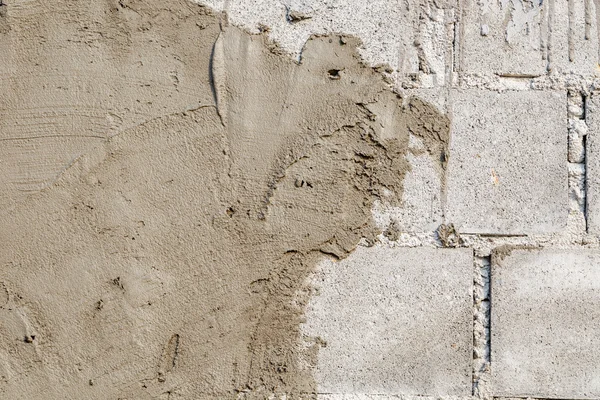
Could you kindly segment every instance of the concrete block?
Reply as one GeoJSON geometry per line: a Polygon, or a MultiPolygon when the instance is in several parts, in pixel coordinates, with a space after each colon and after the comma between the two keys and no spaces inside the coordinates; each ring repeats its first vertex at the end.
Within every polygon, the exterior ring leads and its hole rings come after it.
{"type": "Polygon", "coordinates": [[[360,49],[361,56],[371,65],[385,64],[391,68],[391,75],[409,87],[437,87],[445,84],[446,73],[452,62],[453,25],[451,21],[455,19],[455,10],[436,1],[424,1],[410,0],[402,2],[394,2],[386,0],[348,0],[343,2],[336,0],[251,0],[228,2],[220,0],[194,0],[222,11],[226,11],[232,24],[242,27],[254,33],[268,29],[268,36],[293,57],[299,58],[303,47],[309,37],[314,34],[342,33],[359,37],[363,43],[360,49]]]}
{"type": "Polygon", "coordinates": [[[600,302],[600,250],[533,250],[504,248],[495,252],[492,262],[491,347],[492,351],[491,360],[493,396],[580,399],[600,398],[600,302]]]}
{"type": "Polygon", "coordinates": [[[595,76],[600,72],[598,68],[599,42],[596,8],[595,1],[556,1],[548,11],[553,10],[549,23],[551,30],[548,40],[549,47],[548,52],[549,70],[565,73],[571,73],[586,76],[595,76]]]}
{"type": "Polygon", "coordinates": [[[372,64],[385,63],[395,66],[397,62],[399,49],[403,40],[398,38],[398,29],[409,35],[405,41],[412,40],[412,26],[409,18],[398,3],[381,0],[377,0],[367,3],[355,0],[344,2],[329,0],[288,0],[284,1],[268,0],[248,0],[222,3],[210,0],[209,4],[226,11],[232,24],[244,27],[258,33],[264,26],[268,27],[270,37],[284,49],[295,56],[299,56],[306,41],[313,34],[324,34],[334,32],[342,32],[360,37],[364,41],[363,56],[372,64]]]}
{"type": "Polygon", "coordinates": [[[473,270],[472,249],[458,249],[359,247],[350,257],[339,262],[323,261],[313,280],[317,293],[312,297],[307,309],[303,332],[309,343],[320,337],[323,344],[319,351],[315,377],[319,393],[354,395],[470,395],[472,363],[472,278],[473,270]]]}
{"type": "Polygon", "coordinates": [[[586,186],[587,204],[586,208],[587,214],[587,228],[589,233],[600,234],[600,93],[593,93],[586,99],[585,116],[585,122],[587,126],[586,151],[586,186]]]}
{"type": "Polygon", "coordinates": [[[510,76],[537,76],[546,74],[547,70],[591,76],[598,74],[598,47],[599,41],[595,1],[539,1],[505,0],[496,2],[485,0],[464,9],[464,16],[462,20],[460,70],[467,73],[510,76]]]}
{"type": "Polygon", "coordinates": [[[538,76],[546,73],[547,62],[544,58],[545,45],[544,40],[547,31],[546,20],[542,3],[535,2],[529,6],[518,0],[492,1],[486,0],[463,8],[464,15],[460,23],[461,45],[459,59],[459,71],[471,74],[486,74],[538,76]]]}
{"type": "MultiPolygon", "coordinates": [[[[393,223],[398,232],[418,233],[435,231],[443,222],[443,217],[441,205],[441,182],[432,157],[428,154],[420,138],[411,134],[409,144],[409,152],[406,157],[410,165],[410,170],[403,179],[402,207],[392,207],[377,201],[372,209],[372,213],[378,226],[384,231],[393,223]]],[[[393,240],[397,239],[387,236],[393,240]]]]}
{"type": "Polygon", "coordinates": [[[566,97],[564,93],[537,91],[494,93],[474,89],[461,91],[457,90],[452,93],[452,124],[447,175],[447,195],[445,211],[446,222],[455,224],[460,232],[490,234],[518,234],[555,232],[566,226],[568,214],[567,126],[566,97]]]}

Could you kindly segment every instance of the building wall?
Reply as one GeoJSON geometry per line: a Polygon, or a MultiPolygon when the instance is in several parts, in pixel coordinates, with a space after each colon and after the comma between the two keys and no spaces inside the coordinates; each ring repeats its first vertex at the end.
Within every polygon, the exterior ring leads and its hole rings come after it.
{"type": "Polygon", "coordinates": [[[600,4],[595,0],[483,0],[323,1],[218,0],[205,2],[142,0],[71,1],[3,0],[0,5],[0,398],[15,399],[302,399],[347,400],[414,398],[489,399],[493,398],[600,399],[599,165],[599,114],[600,4]]]}

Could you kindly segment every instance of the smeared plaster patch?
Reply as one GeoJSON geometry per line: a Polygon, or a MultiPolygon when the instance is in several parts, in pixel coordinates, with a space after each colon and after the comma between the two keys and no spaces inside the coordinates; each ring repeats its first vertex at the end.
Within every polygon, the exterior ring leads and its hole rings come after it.
{"type": "Polygon", "coordinates": [[[226,12],[231,23],[253,33],[266,32],[272,40],[278,43],[281,50],[300,60],[303,46],[311,35],[339,33],[349,34],[362,39],[359,51],[363,59],[373,66],[385,66],[398,85],[402,82],[418,82],[426,86],[442,86],[446,80],[446,69],[450,62],[451,42],[449,34],[455,15],[451,2],[428,0],[411,0],[404,2],[391,2],[386,0],[341,2],[336,0],[234,1],[196,0],[201,4],[205,4],[217,10],[226,12]]]}
{"type": "MultiPolygon", "coordinates": [[[[11,38],[30,59],[11,49],[6,68],[24,67],[33,72],[38,62],[50,71],[62,62],[63,71],[55,80],[52,76],[5,80],[13,110],[25,110],[38,98],[46,108],[67,107],[56,123],[69,128],[69,111],[90,108],[106,114],[79,114],[76,126],[102,136],[44,189],[16,199],[8,195],[4,218],[10,213],[12,224],[1,231],[0,260],[20,267],[3,269],[0,278],[21,293],[32,326],[44,334],[28,343],[36,354],[23,353],[18,361],[30,366],[25,375],[13,358],[14,334],[1,338],[0,350],[10,378],[0,387],[8,397],[49,398],[80,396],[83,389],[87,398],[127,397],[142,398],[175,394],[189,398],[263,398],[275,393],[316,393],[313,371],[320,343],[302,344],[299,329],[310,293],[305,280],[325,254],[343,260],[361,241],[373,244],[381,232],[370,214],[374,202],[385,194],[388,205],[400,205],[408,160],[409,129],[420,138],[435,166],[449,130],[447,119],[425,101],[408,108],[379,72],[363,63],[356,49],[360,42],[356,38],[336,35],[313,37],[305,44],[299,64],[279,51],[264,35],[248,35],[205,8],[187,2],[131,1],[101,3],[58,1],[49,15],[37,13],[34,4],[9,7],[11,38]],[[40,49],[33,25],[45,28],[47,44],[40,49]],[[62,96],[54,96],[44,81],[60,86],[62,96]],[[102,25],[107,32],[98,38],[93,27],[102,25]],[[76,80],[64,80],[72,69],[76,80]],[[136,44],[148,46],[142,53],[136,44]]],[[[39,159],[36,154],[14,153],[15,157],[39,159]]]]}

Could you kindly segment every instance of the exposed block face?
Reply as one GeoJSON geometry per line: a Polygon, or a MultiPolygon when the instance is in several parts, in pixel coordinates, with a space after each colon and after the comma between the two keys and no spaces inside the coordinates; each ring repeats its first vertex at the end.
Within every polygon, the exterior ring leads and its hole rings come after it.
{"type": "Polygon", "coordinates": [[[503,249],[495,253],[492,261],[491,350],[493,396],[576,399],[600,398],[600,267],[600,250],[549,250],[503,249]]]}
{"type": "Polygon", "coordinates": [[[587,197],[587,227],[589,233],[596,234],[600,234],[600,93],[594,93],[586,100],[585,119],[587,127],[586,150],[586,175],[587,197]]]}
{"type": "Polygon", "coordinates": [[[312,280],[318,293],[310,300],[303,329],[305,337],[319,338],[327,344],[320,348],[315,376],[319,393],[354,395],[448,395],[467,396],[471,394],[472,347],[472,283],[473,260],[471,249],[456,249],[359,247],[350,257],[339,262],[325,261],[312,280]]]}
{"type": "Polygon", "coordinates": [[[471,89],[454,91],[452,95],[452,124],[447,172],[446,222],[455,224],[461,232],[488,234],[522,234],[555,232],[565,227],[568,215],[568,190],[566,93],[539,91],[526,91],[497,93],[471,89]]]}
{"type": "Polygon", "coordinates": [[[468,74],[476,74],[510,76],[540,76],[552,71],[593,76],[598,74],[598,45],[599,41],[595,1],[583,1],[527,2],[516,0],[484,1],[465,8],[461,32],[461,52],[459,70],[468,74]]]}
{"type": "Polygon", "coordinates": [[[554,11],[551,20],[551,31],[548,41],[550,45],[548,60],[550,69],[557,72],[579,74],[586,76],[598,75],[599,49],[598,23],[596,1],[557,1],[553,3],[554,11]]]}
{"type": "Polygon", "coordinates": [[[461,71],[470,74],[527,75],[539,76],[546,73],[547,63],[544,59],[546,30],[543,6],[536,3],[528,11],[522,2],[502,1],[485,1],[477,5],[473,4],[469,7],[465,7],[462,30],[460,66],[461,71]]]}

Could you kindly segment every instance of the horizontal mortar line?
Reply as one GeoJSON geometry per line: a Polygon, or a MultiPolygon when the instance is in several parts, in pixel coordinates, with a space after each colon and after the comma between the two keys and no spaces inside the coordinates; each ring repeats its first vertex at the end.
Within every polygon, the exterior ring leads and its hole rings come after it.
{"type": "Polygon", "coordinates": [[[500,73],[495,73],[496,76],[503,78],[508,78],[529,79],[538,78],[540,77],[544,75],[534,74],[520,74],[500,73]]]}
{"type": "Polygon", "coordinates": [[[502,238],[507,237],[507,238],[514,237],[528,237],[528,235],[526,234],[515,234],[487,233],[480,233],[464,232],[460,232],[461,235],[474,235],[482,237],[498,237],[502,238]]]}
{"type": "Polygon", "coordinates": [[[41,135],[43,136],[20,137],[4,138],[0,138],[0,142],[3,141],[7,141],[28,140],[38,139],[51,138],[90,138],[105,139],[109,139],[105,136],[93,135],[41,135]]]}
{"type": "MultiPolygon", "coordinates": [[[[436,395],[410,394],[402,393],[360,393],[357,395],[364,396],[386,396],[403,397],[410,396],[411,398],[432,399],[436,399],[440,397],[436,395]]],[[[328,395],[340,395],[344,396],[351,395],[356,395],[355,393],[343,392],[323,392],[301,391],[291,391],[289,392],[285,392],[285,394],[300,394],[307,395],[305,394],[328,395]]],[[[251,394],[256,392],[250,391],[242,391],[244,390],[238,392],[240,393],[251,394]]],[[[463,395],[462,397],[466,398],[470,398],[470,395],[463,395]]],[[[532,399],[533,400],[547,400],[545,399],[532,399]]],[[[547,399],[550,400],[563,400],[561,399],[547,399]]],[[[455,396],[460,397],[460,394],[455,396]]],[[[580,399],[574,399],[575,400],[580,400],[580,399]]],[[[582,400],[587,400],[585,399],[581,399],[582,400]]]]}
{"type": "Polygon", "coordinates": [[[598,399],[593,397],[588,398],[580,397],[570,397],[566,398],[558,397],[553,398],[551,397],[538,397],[523,395],[515,395],[513,396],[493,396],[493,400],[497,400],[524,399],[533,400],[591,400],[598,399]]]}
{"type": "MultiPolygon", "coordinates": [[[[409,394],[405,394],[397,393],[399,394],[381,393],[360,393],[360,395],[365,396],[398,396],[400,397],[405,396],[409,396],[413,398],[434,399],[438,397],[434,395],[409,394]]],[[[334,392],[315,392],[315,394],[320,395],[341,395],[346,396],[354,393],[334,392]]],[[[297,394],[312,394],[312,392],[297,392],[297,394]]],[[[466,394],[465,397],[469,397],[466,394]]],[[[542,400],[540,399],[534,399],[537,400],[542,400]]]]}

